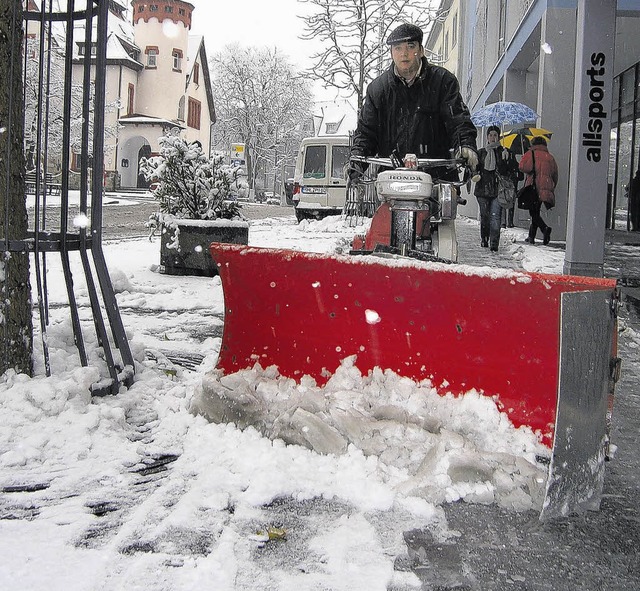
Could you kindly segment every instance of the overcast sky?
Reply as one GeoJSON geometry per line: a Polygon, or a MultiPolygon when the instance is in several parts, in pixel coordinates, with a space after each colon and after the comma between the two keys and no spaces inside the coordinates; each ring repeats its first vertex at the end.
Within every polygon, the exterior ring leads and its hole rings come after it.
{"type": "Polygon", "coordinates": [[[264,0],[245,0],[233,2],[213,2],[209,0],[190,0],[194,7],[192,26],[192,33],[205,35],[207,51],[210,55],[221,49],[226,45],[236,42],[244,46],[269,47],[277,47],[291,58],[292,63],[305,67],[309,56],[313,51],[313,42],[298,39],[303,29],[303,21],[296,16],[308,10],[308,5],[294,0],[279,0],[275,2],[268,2],[264,0]]]}
{"type": "MultiPolygon", "coordinates": [[[[297,16],[310,13],[310,5],[296,0],[280,0],[273,2],[262,0],[249,0],[222,3],[209,0],[190,0],[194,7],[191,33],[204,35],[208,56],[212,55],[227,45],[236,42],[243,46],[266,47],[276,47],[290,58],[290,63],[300,69],[310,67],[310,56],[321,47],[312,41],[298,39],[304,28],[304,21],[297,16]]],[[[318,82],[313,89],[318,100],[332,100],[335,96],[335,90],[323,90],[318,82]]]]}

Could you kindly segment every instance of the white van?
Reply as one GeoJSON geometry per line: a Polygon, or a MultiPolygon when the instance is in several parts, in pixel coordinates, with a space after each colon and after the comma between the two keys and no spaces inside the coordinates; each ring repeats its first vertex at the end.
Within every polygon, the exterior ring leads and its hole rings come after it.
{"type": "Polygon", "coordinates": [[[348,136],[313,136],[302,140],[297,158],[294,178],[293,201],[298,222],[304,219],[319,219],[331,215],[338,215],[342,212],[346,197],[346,173],[350,150],[348,136]]]}

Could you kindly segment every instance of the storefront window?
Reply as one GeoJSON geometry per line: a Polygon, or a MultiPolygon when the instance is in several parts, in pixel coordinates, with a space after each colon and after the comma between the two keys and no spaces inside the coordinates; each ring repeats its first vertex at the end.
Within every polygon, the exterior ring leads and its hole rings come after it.
{"type": "Polygon", "coordinates": [[[628,190],[630,181],[639,165],[640,125],[640,95],[636,89],[640,81],[637,74],[640,63],[623,73],[614,80],[611,146],[612,157],[610,161],[609,174],[609,182],[613,184],[612,188],[615,199],[616,209],[619,213],[617,227],[630,228],[630,222],[628,212],[628,190]],[[620,219],[620,210],[628,214],[620,219]]]}
{"type": "Polygon", "coordinates": [[[634,174],[640,167],[640,63],[638,63],[635,68],[636,72],[636,82],[635,105],[635,122],[634,145],[634,174]]]}
{"type": "Polygon", "coordinates": [[[627,186],[631,177],[631,169],[632,137],[633,121],[626,121],[621,124],[619,129],[618,164],[617,193],[618,197],[617,202],[618,207],[627,209],[627,186]]]}

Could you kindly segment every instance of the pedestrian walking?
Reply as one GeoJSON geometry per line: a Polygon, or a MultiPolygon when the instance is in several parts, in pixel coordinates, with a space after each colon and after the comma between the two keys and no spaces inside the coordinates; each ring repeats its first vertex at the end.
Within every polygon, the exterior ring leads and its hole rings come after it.
{"type": "Polygon", "coordinates": [[[496,126],[489,126],[487,130],[487,145],[478,152],[480,178],[475,187],[474,194],[478,201],[480,213],[481,247],[489,247],[491,251],[498,251],[500,236],[502,208],[498,199],[500,176],[505,177],[511,180],[517,173],[517,162],[513,154],[499,143],[500,129],[496,126]]]}
{"type": "MultiPolygon", "coordinates": [[[[502,204],[501,225],[502,228],[514,228],[514,219],[516,200],[514,199],[510,204],[506,205],[502,204]]],[[[519,171],[519,163],[514,153],[510,150],[512,161],[509,168],[512,171],[509,177],[513,184],[515,191],[517,191],[519,183],[524,179],[524,174],[519,171]]]]}
{"type": "Polygon", "coordinates": [[[554,191],[558,180],[558,167],[553,155],[548,151],[546,139],[540,135],[532,139],[530,148],[521,159],[519,166],[520,171],[526,174],[525,187],[534,184],[537,190],[538,199],[529,207],[531,222],[527,242],[534,244],[537,230],[541,230],[543,238],[543,244],[549,244],[552,230],[543,220],[541,214],[542,203],[547,210],[555,206],[555,195],[554,191]]]}
{"type": "Polygon", "coordinates": [[[640,169],[639,167],[630,183],[628,192],[629,198],[629,212],[632,231],[640,231],[640,169]]]}

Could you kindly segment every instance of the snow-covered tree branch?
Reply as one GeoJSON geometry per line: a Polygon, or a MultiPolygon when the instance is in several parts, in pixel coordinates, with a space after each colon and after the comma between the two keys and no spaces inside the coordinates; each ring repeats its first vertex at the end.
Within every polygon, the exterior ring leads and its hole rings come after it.
{"type": "Polygon", "coordinates": [[[248,176],[251,188],[255,188],[255,180],[260,170],[264,168],[267,162],[275,162],[275,154],[289,153],[296,149],[305,123],[310,120],[312,99],[309,83],[294,69],[277,49],[247,48],[234,44],[227,47],[211,58],[214,95],[218,120],[214,128],[214,142],[217,148],[226,151],[231,143],[244,143],[246,147],[248,176]]]}
{"type": "Polygon", "coordinates": [[[348,96],[356,96],[358,111],[362,105],[366,85],[390,63],[389,54],[385,41],[390,31],[403,22],[411,22],[421,27],[426,33],[435,18],[438,3],[427,0],[299,0],[315,7],[316,11],[304,17],[305,29],[301,38],[322,42],[324,48],[312,56],[313,63],[307,71],[310,76],[321,80],[324,84],[342,91],[348,96]]]}
{"type": "MultiPolygon", "coordinates": [[[[62,44],[53,36],[50,45],[45,45],[42,63],[40,63],[40,46],[36,39],[27,39],[26,50],[24,90],[25,122],[25,143],[26,165],[28,170],[35,168],[38,125],[42,126],[41,133],[46,133],[46,142],[49,160],[58,162],[61,158],[64,132],[65,112],[64,98],[65,94],[65,60],[62,44]]],[[[72,80],[68,105],[69,113],[69,131],[72,152],[80,153],[84,121],[82,116],[83,102],[83,80],[72,80]]],[[[94,82],[90,81],[89,99],[88,142],[93,140],[94,82]]],[[[107,126],[104,130],[105,139],[116,138],[116,128],[107,126]]],[[[105,113],[113,112],[117,107],[116,101],[105,104],[105,113]]],[[[110,143],[106,142],[107,149],[112,149],[110,143]]]]}

